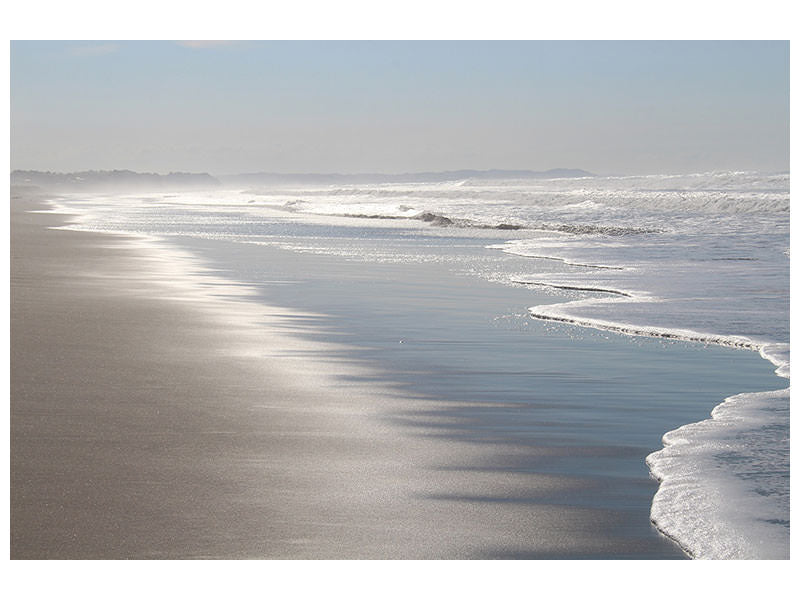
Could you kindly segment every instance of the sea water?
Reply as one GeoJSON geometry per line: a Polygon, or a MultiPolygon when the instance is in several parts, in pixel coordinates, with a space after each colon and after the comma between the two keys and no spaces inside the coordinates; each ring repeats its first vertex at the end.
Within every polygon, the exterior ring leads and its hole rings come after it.
{"type": "MultiPolygon", "coordinates": [[[[590,328],[576,344],[602,354],[589,331],[695,342],[696,362],[709,345],[759,352],[786,379],[789,373],[789,174],[725,172],[666,176],[581,178],[330,185],[294,185],[202,192],[64,196],[62,203],[83,216],[71,227],[161,236],[192,247],[242,279],[259,280],[259,251],[287,251],[296,256],[335,259],[400,269],[429,264],[444,269],[492,293],[474,301],[475,306],[504,296],[512,307],[530,298],[527,312],[497,309],[494,319],[510,323],[518,350],[520,335],[544,336],[550,326],[590,328]],[[236,259],[218,259],[233,247],[239,248],[236,259]]],[[[663,435],[664,448],[647,456],[647,466],[660,483],[649,514],[657,527],[697,558],[788,557],[789,507],[789,393],[784,379],[776,378],[756,389],[729,389],[730,397],[713,400],[720,406],[663,435]]],[[[427,370],[425,393],[436,393],[436,374],[458,370],[464,345],[446,344],[478,317],[470,312],[459,323],[447,302],[449,328],[438,339],[417,345],[417,353],[398,354],[396,345],[412,343],[419,311],[436,312],[436,285],[422,307],[404,322],[402,316],[417,296],[382,303],[391,318],[362,304],[359,310],[371,314],[372,357],[383,347],[396,372],[411,374],[427,370]]],[[[493,394],[508,402],[521,401],[531,384],[530,373],[511,364],[523,358],[488,350],[481,344],[483,361],[500,360],[481,377],[462,372],[459,394],[476,402],[472,410],[451,416],[480,423],[487,437],[536,435],[539,444],[548,434],[540,419],[550,414],[539,405],[535,416],[508,420],[513,411],[486,408],[478,402],[493,394]]],[[[344,290],[318,276],[309,300],[309,307],[337,314],[352,313],[353,297],[379,296],[373,280],[344,290]]],[[[619,416],[609,402],[601,409],[585,406],[584,422],[606,421],[602,436],[612,436],[619,416]]],[[[708,393],[690,375],[674,392],[690,402],[708,393]]],[[[453,394],[455,377],[442,378],[440,394],[453,394]]],[[[589,398],[565,388],[558,392],[586,402],[589,398]]],[[[495,336],[484,329],[470,332],[476,340],[495,336]]],[[[643,447],[652,443],[641,421],[643,447]]],[[[297,265],[298,272],[314,268],[309,262],[297,265]]],[[[603,395],[599,366],[596,394],[603,395]]],[[[281,300],[280,288],[271,289],[272,299],[281,300]]],[[[649,349],[637,359],[647,365],[649,349]]],[[[409,374],[407,386],[420,386],[409,374]]],[[[580,368],[592,370],[591,360],[580,368]]]]}

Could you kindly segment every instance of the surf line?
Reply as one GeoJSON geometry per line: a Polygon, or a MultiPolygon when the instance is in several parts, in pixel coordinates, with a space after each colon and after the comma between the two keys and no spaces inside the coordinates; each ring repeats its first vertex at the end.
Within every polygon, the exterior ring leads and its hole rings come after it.
{"type": "Polygon", "coordinates": [[[512,280],[513,283],[523,285],[532,285],[567,290],[603,293],[621,296],[631,298],[635,297],[631,294],[616,290],[602,288],[574,286],[555,284],[537,281],[532,281],[512,280]]]}
{"type": "MultiPolygon", "coordinates": [[[[630,300],[618,299],[600,299],[592,298],[551,305],[540,305],[527,308],[531,317],[539,320],[560,322],[578,326],[613,332],[636,337],[650,337],[717,345],[734,348],[738,348],[761,352],[763,345],[744,337],[734,336],[725,336],[701,333],[690,330],[668,330],[651,327],[641,327],[600,320],[583,319],[567,315],[565,311],[567,307],[584,307],[596,304],[606,304],[610,302],[626,302],[630,300]]],[[[632,301],[658,301],[651,299],[637,298],[632,301]]]]}
{"type": "Polygon", "coordinates": [[[507,253],[525,258],[558,261],[570,266],[574,266],[587,268],[611,270],[630,270],[627,267],[591,264],[571,262],[565,258],[541,255],[535,255],[519,254],[512,252],[507,253]]]}
{"type": "MultiPolygon", "coordinates": [[[[686,487],[680,471],[675,475],[664,466],[676,458],[685,460],[685,446],[683,441],[676,442],[682,433],[698,431],[719,420],[724,409],[734,401],[749,401],[766,396],[789,395],[789,388],[781,390],[739,394],[725,399],[712,410],[710,419],[688,424],[665,434],[662,439],[663,448],[648,455],[645,460],[652,477],[660,483],[651,505],[650,519],[656,529],[669,538],[691,558],[743,558],[739,556],[719,556],[707,553],[703,540],[693,540],[685,535],[685,527],[696,527],[707,515],[676,526],[663,507],[675,505],[677,497],[684,504],[687,493],[692,494],[697,491],[686,487]]],[[[633,336],[652,337],[710,344],[757,351],[762,357],[778,367],[775,372],[779,377],[789,378],[788,344],[776,343],[758,343],[745,337],[704,334],[689,330],[660,330],[654,327],[639,327],[606,321],[575,318],[567,315],[565,308],[613,302],[658,301],[654,298],[639,298],[631,300],[617,299],[589,299],[557,304],[529,307],[530,316],[537,319],[561,322],[577,326],[588,327],[633,336]]],[[[694,439],[692,452],[703,452],[703,440],[694,439]]]]}

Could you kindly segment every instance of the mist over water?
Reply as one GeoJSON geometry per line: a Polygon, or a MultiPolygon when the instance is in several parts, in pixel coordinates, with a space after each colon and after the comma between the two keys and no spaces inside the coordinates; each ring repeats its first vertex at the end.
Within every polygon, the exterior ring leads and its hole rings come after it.
{"type": "MultiPolygon", "coordinates": [[[[66,195],[58,202],[81,215],[73,228],[155,235],[185,236],[277,247],[306,254],[333,255],[356,261],[404,263],[439,262],[460,273],[506,286],[538,288],[552,294],[554,303],[530,306],[530,316],[629,334],[688,340],[758,351],[789,378],[789,175],[748,172],[721,172],[683,175],[526,180],[468,180],[428,183],[376,183],[357,185],[288,185],[202,192],[66,195]],[[471,244],[477,238],[487,252],[476,252],[471,244]]],[[[657,526],[698,558],[778,557],[788,555],[788,390],[734,397],[716,409],[712,419],[670,432],[665,438],[666,448],[647,459],[651,470],[663,482],[651,514],[657,526]]],[[[787,384],[776,377],[775,390],[787,384]]]]}

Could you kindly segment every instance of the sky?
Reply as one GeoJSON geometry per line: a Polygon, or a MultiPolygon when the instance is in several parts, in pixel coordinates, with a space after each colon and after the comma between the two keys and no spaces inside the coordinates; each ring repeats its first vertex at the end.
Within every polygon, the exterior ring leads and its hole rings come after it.
{"type": "Polygon", "coordinates": [[[521,169],[580,168],[601,174],[683,173],[716,170],[789,170],[789,42],[577,42],[571,41],[483,42],[132,42],[128,41],[50,42],[10,42],[11,168],[62,171],[125,169],[153,172],[188,171],[219,175],[247,172],[404,172],[461,169],[521,169]]]}

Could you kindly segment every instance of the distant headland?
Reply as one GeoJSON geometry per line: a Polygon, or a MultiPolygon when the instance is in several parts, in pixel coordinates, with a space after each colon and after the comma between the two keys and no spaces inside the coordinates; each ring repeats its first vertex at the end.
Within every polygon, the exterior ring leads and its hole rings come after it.
{"type": "Polygon", "coordinates": [[[260,172],[214,176],[208,173],[171,172],[167,174],[141,173],[128,170],[94,170],[66,173],[31,170],[15,170],[11,172],[10,183],[16,186],[34,186],[50,189],[71,190],[156,189],[202,189],[222,186],[288,184],[296,183],[317,184],[391,183],[440,182],[470,179],[544,179],[592,177],[592,173],[579,169],[556,168],[544,171],[491,169],[487,170],[462,170],[413,172],[397,174],[371,173],[282,173],[260,172]]]}

